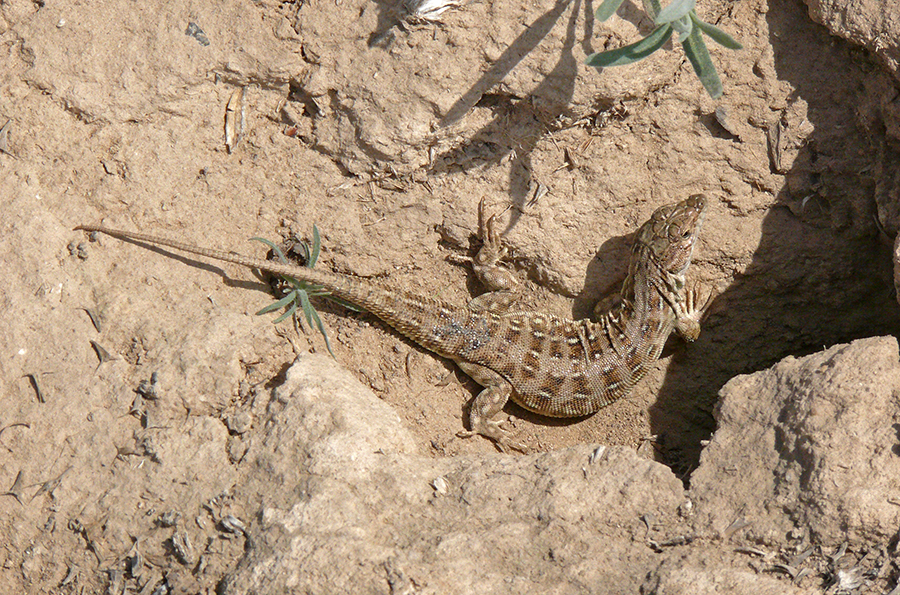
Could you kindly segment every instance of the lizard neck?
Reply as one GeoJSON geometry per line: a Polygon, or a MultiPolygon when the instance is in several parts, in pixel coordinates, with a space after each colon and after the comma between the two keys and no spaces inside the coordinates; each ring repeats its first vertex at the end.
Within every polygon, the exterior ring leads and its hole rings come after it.
{"type": "Polygon", "coordinates": [[[629,273],[623,285],[619,316],[624,333],[628,337],[637,345],[659,342],[664,343],[674,326],[675,312],[672,305],[678,300],[685,283],[684,273],[674,274],[662,269],[646,250],[640,250],[632,257],[629,273]]]}

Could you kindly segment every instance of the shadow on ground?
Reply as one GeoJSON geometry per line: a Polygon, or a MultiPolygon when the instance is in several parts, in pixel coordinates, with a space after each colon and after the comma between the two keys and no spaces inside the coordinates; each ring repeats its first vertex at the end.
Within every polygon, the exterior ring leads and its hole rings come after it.
{"type": "Polygon", "coordinates": [[[800,356],[863,337],[900,333],[900,315],[892,288],[890,251],[881,240],[874,220],[877,146],[883,143],[884,131],[864,129],[859,107],[864,101],[866,80],[886,75],[874,68],[862,51],[830,36],[824,28],[811,23],[799,1],[772,0],[768,17],[778,79],[789,81],[795,91],[787,102],[805,101],[808,105],[807,117],[814,129],[785,173],[786,183],[763,221],[762,239],[745,273],[713,301],[700,340],[686,348],[679,345],[656,404],[651,408],[651,427],[659,439],[662,459],[685,478],[698,464],[702,442],[716,429],[713,414],[718,390],[733,376],[763,369],[789,355],[800,356]],[[832,73],[847,73],[837,83],[832,73]]]}

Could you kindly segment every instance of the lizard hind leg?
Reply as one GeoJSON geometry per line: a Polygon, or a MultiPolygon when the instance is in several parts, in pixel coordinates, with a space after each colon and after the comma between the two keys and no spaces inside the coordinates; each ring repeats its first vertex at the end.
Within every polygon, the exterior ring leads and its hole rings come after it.
{"type": "Polygon", "coordinates": [[[489,368],[469,362],[457,362],[458,367],[485,388],[471,402],[469,413],[469,419],[470,431],[457,433],[458,437],[469,437],[475,435],[481,435],[494,441],[499,449],[504,452],[512,449],[522,452],[527,451],[525,446],[509,439],[507,434],[501,427],[501,422],[491,419],[502,411],[512,392],[512,385],[502,376],[489,368]]]}

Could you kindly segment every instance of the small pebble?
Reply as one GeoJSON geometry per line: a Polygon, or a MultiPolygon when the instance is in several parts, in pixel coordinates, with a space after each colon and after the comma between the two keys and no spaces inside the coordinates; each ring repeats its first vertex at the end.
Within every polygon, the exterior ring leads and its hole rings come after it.
{"type": "Polygon", "coordinates": [[[251,414],[245,411],[241,411],[231,416],[226,420],[226,424],[230,432],[237,434],[243,434],[247,432],[251,429],[253,420],[251,414]]]}

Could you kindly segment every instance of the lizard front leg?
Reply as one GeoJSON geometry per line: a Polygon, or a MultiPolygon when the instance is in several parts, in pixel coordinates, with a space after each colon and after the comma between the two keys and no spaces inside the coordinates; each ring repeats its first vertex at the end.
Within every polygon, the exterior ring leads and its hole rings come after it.
{"type": "Polygon", "coordinates": [[[468,375],[484,388],[472,401],[469,412],[469,419],[470,431],[457,433],[458,437],[469,437],[475,435],[482,435],[494,441],[500,449],[505,452],[510,448],[522,452],[526,450],[524,445],[510,440],[507,434],[501,427],[501,422],[491,419],[502,411],[512,392],[512,385],[502,376],[489,368],[473,363],[462,361],[457,361],[457,365],[468,375]]]}
{"type": "Polygon", "coordinates": [[[472,261],[475,274],[489,291],[469,301],[468,307],[474,311],[486,311],[496,313],[501,313],[507,310],[517,297],[516,291],[518,282],[514,275],[506,268],[500,264],[500,260],[506,256],[508,252],[507,248],[503,245],[502,238],[498,228],[499,223],[495,214],[485,219],[484,203],[486,199],[482,198],[478,206],[479,226],[479,235],[483,241],[483,245],[472,261]]]}

